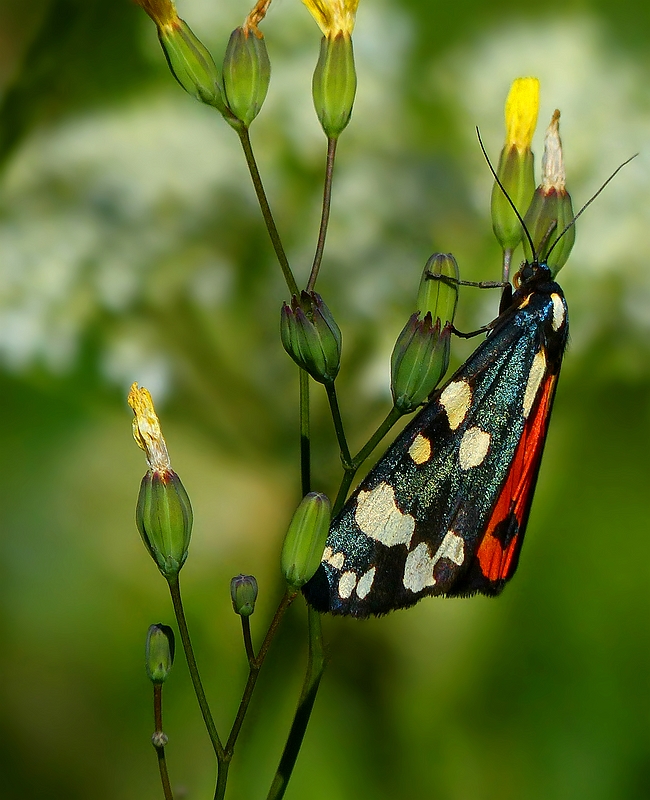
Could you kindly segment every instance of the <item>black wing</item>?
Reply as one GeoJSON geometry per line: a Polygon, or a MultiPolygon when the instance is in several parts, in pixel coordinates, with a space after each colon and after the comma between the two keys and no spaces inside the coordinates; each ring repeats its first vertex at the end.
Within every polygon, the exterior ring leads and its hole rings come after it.
{"type": "MultiPolygon", "coordinates": [[[[515,305],[496,320],[491,334],[407,426],[348,500],[331,525],[321,567],[303,590],[308,602],[317,610],[362,617],[412,605],[426,595],[483,593],[496,594],[513,572],[494,580],[487,574],[481,582],[474,573],[482,566],[476,556],[505,485],[530,417],[536,420],[540,399],[546,395],[550,376],[554,387],[568,333],[566,305],[559,286],[550,282],[543,289],[515,295],[515,305]]],[[[545,423],[528,470],[523,512],[517,517],[507,512],[497,533],[506,545],[518,536],[517,556],[521,544],[546,431],[545,423]]],[[[551,407],[548,401],[543,412],[546,420],[551,407]]]]}

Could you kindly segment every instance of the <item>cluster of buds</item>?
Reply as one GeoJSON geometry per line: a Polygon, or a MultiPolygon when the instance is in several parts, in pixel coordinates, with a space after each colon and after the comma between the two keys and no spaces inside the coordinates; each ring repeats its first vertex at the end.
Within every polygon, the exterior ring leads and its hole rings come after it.
{"type": "MultiPolygon", "coordinates": [[[[258,0],[243,25],[232,31],[220,73],[210,52],[177,13],[173,0],[135,0],[155,22],[159,39],[172,74],[183,88],[198,100],[216,108],[231,126],[238,130],[247,129],[260,111],[268,90],[271,68],[265,41],[259,27],[272,0],[258,0]]],[[[313,75],[312,91],[316,112],[327,138],[335,141],[350,121],[356,91],[357,81],[351,37],[359,0],[303,0],[323,32],[319,58],[313,75]]]]}
{"type": "Polygon", "coordinates": [[[171,71],[178,82],[186,91],[200,101],[217,109],[234,128],[248,128],[259,112],[266,96],[270,79],[270,64],[264,38],[258,27],[259,22],[263,19],[271,0],[260,0],[248,16],[243,26],[239,27],[232,32],[226,51],[221,75],[210,52],[183,20],[179,18],[172,0],[134,0],[142,7],[155,23],[161,45],[171,71]]]}
{"type": "Polygon", "coordinates": [[[496,182],[493,187],[491,209],[494,232],[504,251],[505,280],[512,251],[523,240],[527,259],[536,259],[546,263],[554,276],[566,262],[575,242],[575,228],[570,224],[574,218],[571,199],[566,189],[566,180],[561,142],[559,134],[559,111],[555,111],[545,136],[541,184],[535,189],[531,145],[539,110],[539,81],[534,78],[519,78],[513,82],[505,106],[506,130],[506,142],[500,156],[497,175],[501,185],[496,182]],[[535,249],[533,253],[520,220],[516,216],[510,202],[523,214],[525,225],[535,249]]]}
{"type": "Polygon", "coordinates": [[[179,477],[171,468],[171,463],[150,393],[134,383],[128,395],[128,402],[134,413],[133,434],[137,443],[145,453],[149,467],[141,483],[136,512],[136,523],[146,547],[162,574],[168,581],[175,580],[187,557],[193,521],[192,507],[186,491],[179,477]]]}
{"type": "Polygon", "coordinates": [[[426,264],[421,281],[418,296],[418,311],[412,315],[397,339],[391,358],[391,390],[395,407],[403,413],[408,413],[424,402],[441,380],[448,368],[450,352],[451,332],[458,299],[459,272],[457,262],[451,254],[433,254],[426,264]]]}
{"type": "Polygon", "coordinates": [[[312,578],[321,563],[331,519],[331,507],[329,499],[324,494],[312,492],[305,496],[294,513],[284,541],[281,556],[281,570],[290,588],[298,590],[312,578]]]}
{"type": "Polygon", "coordinates": [[[286,351],[296,363],[317,381],[326,384],[331,384],[338,374],[341,355],[341,331],[328,308],[318,293],[302,291],[300,296],[293,295],[290,305],[283,304],[280,329],[282,343],[286,351]]]}

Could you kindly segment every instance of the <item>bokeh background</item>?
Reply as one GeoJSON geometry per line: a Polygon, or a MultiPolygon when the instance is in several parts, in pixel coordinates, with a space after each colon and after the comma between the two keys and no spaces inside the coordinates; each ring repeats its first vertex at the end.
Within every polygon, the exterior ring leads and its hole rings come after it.
{"type": "MultiPolygon", "coordinates": [[[[143,640],[149,623],[173,620],[165,585],[140,542],[132,515],[144,459],[132,440],[125,391],[135,379],[154,393],[173,460],[194,502],[196,521],[191,553],[183,573],[185,599],[204,679],[221,730],[230,724],[245,675],[244,655],[227,588],[232,574],[254,572],[262,588],[253,628],[259,637],[281,592],[277,551],[299,493],[296,371],[278,343],[279,307],[286,293],[263,227],[235,135],[216,113],[185,95],[169,76],[150,20],[128,0],[0,0],[0,450],[2,454],[0,594],[0,796],[6,800],[147,800],[162,797],[152,745],[151,691],[143,671],[143,640]]],[[[579,206],[624,159],[640,152],[579,221],[574,255],[560,277],[571,309],[572,333],[519,572],[500,599],[432,600],[376,621],[325,620],[329,665],[288,797],[337,800],[421,797],[445,800],[638,800],[650,797],[650,708],[648,463],[650,450],[650,120],[649,5],[569,0],[543,3],[410,0],[361,0],[355,36],[359,86],[354,118],[340,143],[331,227],[320,287],[345,333],[339,397],[354,450],[362,444],[389,408],[388,363],[391,346],[413,306],[421,269],[432,251],[454,251],[465,279],[497,279],[500,259],[489,222],[490,177],[475,140],[477,124],[494,159],[502,145],[503,103],[513,77],[533,74],[543,82],[537,153],[553,109],[560,108],[570,191],[579,206]]],[[[299,0],[275,0],[264,26],[273,67],[270,96],[251,132],[278,223],[295,270],[304,282],[316,240],[325,144],[313,114],[309,89],[320,33],[299,0]]],[[[290,723],[305,663],[305,612],[297,602],[270,657],[232,771],[232,798],[264,798],[290,723]]],[[[165,692],[169,766],[179,797],[211,798],[215,768],[181,656],[165,692]]],[[[220,59],[228,36],[249,10],[245,0],[179,0],[179,12],[220,59]]],[[[314,389],[314,487],[334,495],[339,477],[338,456],[322,392],[314,389]]],[[[468,330],[493,318],[498,300],[493,293],[463,290],[458,325],[468,330]]],[[[453,357],[461,361],[475,344],[458,342],[453,357]]]]}

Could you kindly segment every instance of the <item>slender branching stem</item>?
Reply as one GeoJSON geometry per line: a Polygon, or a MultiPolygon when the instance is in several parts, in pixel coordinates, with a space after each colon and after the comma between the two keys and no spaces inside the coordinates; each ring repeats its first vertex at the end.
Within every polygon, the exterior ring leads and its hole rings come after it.
{"type": "Polygon", "coordinates": [[[191,642],[181,596],[179,580],[178,576],[168,580],[170,592],[183,647],[190,675],[203,719],[215,753],[221,767],[224,755],[224,749],[216,728],[203,687],[191,642]]]}
{"type": "Polygon", "coordinates": [[[404,414],[394,406],[370,439],[354,458],[350,459],[350,463],[349,468],[345,468],[344,474],[339,489],[332,511],[332,516],[334,516],[339,512],[345,501],[348,491],[356,473],[359,468],[372,452],[379,443],[387,434],[400,418],[404,414]]]}
{"type": "MultiPolygon", "coordinates": [[[[154,745],[157,754],[159,770],[165,800],[174,800],[167,767],[164,744],[154,741],[154,745]]],[[[163,685],[160,683],[155,683],[153,687],[155,730],[156,734],[163,734],[162,709],[162,689],[163,685]]]]}
{"type": "Polygon", "coordinates": [[[346,471],[352,468],[352,458],[345,434],[334,382],[324,383],[329,403],[343,465],[346,471]]]}
{"type": "Polygon", "coordinates": [[[266,800],[279,800],[283,797],[301,748],[325,666],[325,657],[320,614],[309,607],[308,612],[309,640],[309,652],[307,669],[299,702],[277,771],[266,800]]]}
{"type": "Polygon", "coordinates": [[[301,482],[302,496],[304,497],[311,489],[311,451],[310,428],[309,375],[305,370],[299,369],[299,376],[300,386],[299,403],[300,425],[300,452],[301,482]]]}
{"type": "Polygon", "coordinates": [[[240,703],[224,752],[225,758],[229,761],[232,757],[233,751],[252,697],[256,682],[272,641],[276,634],[281,621],[285,613],[297,595],[296,590],[287,590],[280,603],[270,624],[263,642],[257,655],[249,663],[249,674],[240,703]]]}
{"type": "Polygon", "coordinates": [[[306,291],[310,292],[314,290],[322,260],[330,215],[332,183],[335,158],[338,138],[328,138],[326,169],[324,185],[321,219],[316,250],[308,282],[306,287],[306,291]]]}
{"type": "Polygon", "coordinates": [[[242,127],[238,132],[253,184],[266,226],[287,286],[291,295],[298,294],[298,287],[287,258],[274,219],[263,185],[251,143],[248,128],[242,127]]]}

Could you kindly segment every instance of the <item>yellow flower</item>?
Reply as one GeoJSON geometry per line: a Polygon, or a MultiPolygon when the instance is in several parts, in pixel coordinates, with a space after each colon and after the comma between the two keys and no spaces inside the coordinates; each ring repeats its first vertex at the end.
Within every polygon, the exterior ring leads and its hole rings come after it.
{"type": "Polygon", "coordinates": [[[156,414],[150,392],[145,388],[139,388],[137,383],[132,384],[127,400],[134,413],[133,426],[133,434],[136,442],[145,453],[149,466],[154,472],[165,473],[171,471],[171,465],[165,441],[162,435],[159,419],[156,414]]]}
{"type": "Polygon", "coordinates": [[[530,149],[536,125],[539,107],[539,79],[530,77],[516,79],[513,83],[507,98],[505,109],[506,133],[506,147],[516,147],[520,153],[530,149]]]}
{"type": "Polygon", "coordinates": [[[333,39],[340,35],[350,37],[354,28],[355,18],[359,0],[302,0],[327,38],[333,39]]]}

